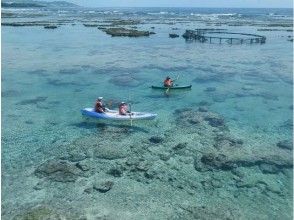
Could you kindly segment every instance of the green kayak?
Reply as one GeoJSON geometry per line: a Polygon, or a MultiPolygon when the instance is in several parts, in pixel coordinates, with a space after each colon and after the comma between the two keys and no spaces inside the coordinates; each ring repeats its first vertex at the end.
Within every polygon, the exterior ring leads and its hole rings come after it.
{"type": "Polygon", "coordinates": [[[173,89],[171,90],[176,89],[189,89],[193,86],[192,85],[188,85],[180,86],[176,85],[178,86],[167,87],[163,86],[153,86],[150,88],[157,89],[168,89],[169,88],[170,90],[173,89]]]}

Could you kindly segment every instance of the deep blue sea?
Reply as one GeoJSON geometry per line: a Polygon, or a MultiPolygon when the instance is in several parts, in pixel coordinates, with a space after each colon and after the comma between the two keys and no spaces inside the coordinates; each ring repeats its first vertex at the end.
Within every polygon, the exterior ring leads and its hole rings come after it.
{"type": "Polygon", "coordinates": [[[245,219],[293,219],[293,143],[292,139],[293,127],[293,36],[292,9],[155,8],[46,8],[8,9],[2,8],[2,141],[2,219],[245,219]],[[122,122],[100,121],[82,116],[80,110],[94,105],[95,99],[103,95],[106,106],[116,110],[120,101],[131,103],[132,110],[157,113],[157,118],[151,121],[128,121],[122,122]],[[243,44],[186,42],[181,36],[186,29],[219,28],[232,32],[255,34],[266,36],[266,44],[243,44]],[[86,27],[82,24],[105,24],[118,20],[135,20],[141,23],[122,27],[151,31],[157,33],[148,37],[112,37],[96,27],[86,27]],[[173,77],[178,85],[192,85],[191,90],[170,90],[166,96],[165,91],[151,89],[151,85],[161,85],[166,76],[173,77]],[[6,27],[3,23],[29,22],[58,24],[56,29],[45,29],[41,26],[6,27]],[[170,33],[179,34],[180,38],[169,38],[170,33]]]}

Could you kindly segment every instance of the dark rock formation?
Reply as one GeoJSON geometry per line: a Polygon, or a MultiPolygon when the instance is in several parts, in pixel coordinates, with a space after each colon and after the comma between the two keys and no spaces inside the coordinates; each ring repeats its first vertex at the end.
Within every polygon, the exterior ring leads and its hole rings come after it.
{"type": "Polygon", "coordinates": [[[224,119],[220,117],[213,115],[209,115],[205,117],[204,120],[207,121],[208,121],[209,125],[211,125],[213,127],[220,127],[225,125],[224,119]]]}
{"type": "Polygon", "coordinates": [[[81,174],[82,171],[73,164],[66,161],[56,160],[48,160],[39,166],[34,172],[37,177],[42,178],[44,177],[57,182],[75,182],[82,173],[81,174]]]}
{"type": "Polygon", "coordinates": [[[230,158],[224,154],[220,154],[206,153],[208,154],[197,155],[194,159],[194,167],[197,171],[202,172],[213,170],[218,170],[231,171],[238,167],[249,167],[258,166],[263,172],[267,173],[271,173],[276,172],[283,169],[291,169],[293,166],[292,156],[288,156],[287,158],[282,158],[281,156],[273,155],[268,155],[263,157],[254,155],[249,156],[241,158],[233,158],[235,157],[230,158]]]}
{"type": "Polygon", "coordinates": [[[278,167],[274,165],[264,164],[260,164],[259,167],[262,172],[262,173],[267,174],[275,174],[281,171],[282,170],[278,169],[278,167]]]}
{"type": "Polygon", "coordinates": [[[203,155],[199,158],[194,158],[194,167],[196,170],[201,172],[211,170],[230,170],[235,167],[235,164],[231,161],[229,161],[226,155],[222,154],[213,154],[209,153],[203,155]]]}
{"type": "Polygon", "coordinates": [[[108,174],[115,177],[121,177],[123,175],[123,171],[122,167],[114,167],[110,168],[107,172],[107,174],[108,174]]]}
{"type": "Polygon", "coordinates": [[[1,5],[1,7],[6,8],[37,8],[46,7],[46,6],[40,3],[28,2],[29,3],[23,2],[2,2],[1,5]]]}
{"type": "Polygon", "coordinates": [[[290,140],[284,140],[277,143],[277,145],[278,147],[284,149],[293,150],[293,142],[290,140]]]}
{"type": "Polygon", "coordinates": [[[47,29],[56,29],[58,27],[55,25],[45,25],[44,28],[47,29]]]}
{"type": "Polygon", "coordinates": [[[164,141],[163,137],[157,136],[153,136],[150,138],[149,139],[150,142],[155,144],[162,143],[164,141]]]}
{"type": "MultiPolygon", "coordinates": [[[[1,25],[6,26],[20,27],[29,26],[41,26],[48,28],[46,27],[53,28],[57,28],[56,24],[52,23],[48,21],[31,21],[27,22],[2,22],[1,25]]],[[[59,23],[57,24],[61,25],[64,23],[59,23]]]]}
{"type": "Polygon", "coordinates": [[[112,22],[111,25],[111,26],[124,25],[137,25],[141,23],[139,20],[116,20],[112,22]]]}
{"type": "Polygon", "coordinates": [[[182,143],[180,143],[173,147],[173,150],[177,151],[182,149],[186,148],[188,143],[186,142],[182,143]]]}
{"type": "Polygon", "coordinates": [[[178,38],[180,36],[177,34],[169,34],[169,37],[172,38],[178,38]]]}
{"type": "Polygon", "coordinates": [[[108,28],[104,30],[103,30],[106,34],[111,35],[113,37],[121,36],[134,37],[149,36],[150,34],[150,32],[148,31],[141,31],[132,29],[120,28],[108,28]]]}

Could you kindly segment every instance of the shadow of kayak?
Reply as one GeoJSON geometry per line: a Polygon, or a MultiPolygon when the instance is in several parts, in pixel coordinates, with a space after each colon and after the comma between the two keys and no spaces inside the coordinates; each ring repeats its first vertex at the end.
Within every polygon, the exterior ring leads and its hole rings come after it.
{"type": "Polygon", "coordinates": [[[93,129],[97,129],[102,132],[124,133],[136,132],[149,133],[149,131],[141,127],[134,125],[134,121],[132,127],[131,124],[120,124],[112,122],[111,123],[99,122],[96,121],[96,122],[88,120],[89,121],[86,121],[75,123],[70,124],[70,126],[74,126],[75,127],[84,129],[88,129],[92,130],[93,129]]]}

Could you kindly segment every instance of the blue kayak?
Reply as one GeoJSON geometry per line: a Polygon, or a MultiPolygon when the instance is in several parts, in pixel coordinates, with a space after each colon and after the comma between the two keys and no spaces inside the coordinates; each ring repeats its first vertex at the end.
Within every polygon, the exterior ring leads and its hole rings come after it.
{"type": "Polygon", "coordinates": [[[120,115],[118,111],[112,110],[108,110],[104,113],[99,113],[95,112],[93,108],[84,108],[86,109],[82,109],[81,112],[83,115],[99,119],[116,120],[149,120],[154,119],[157,115],[157,114],[142,112],[133,112],[129,114],[125,115],[120,115]]]}

